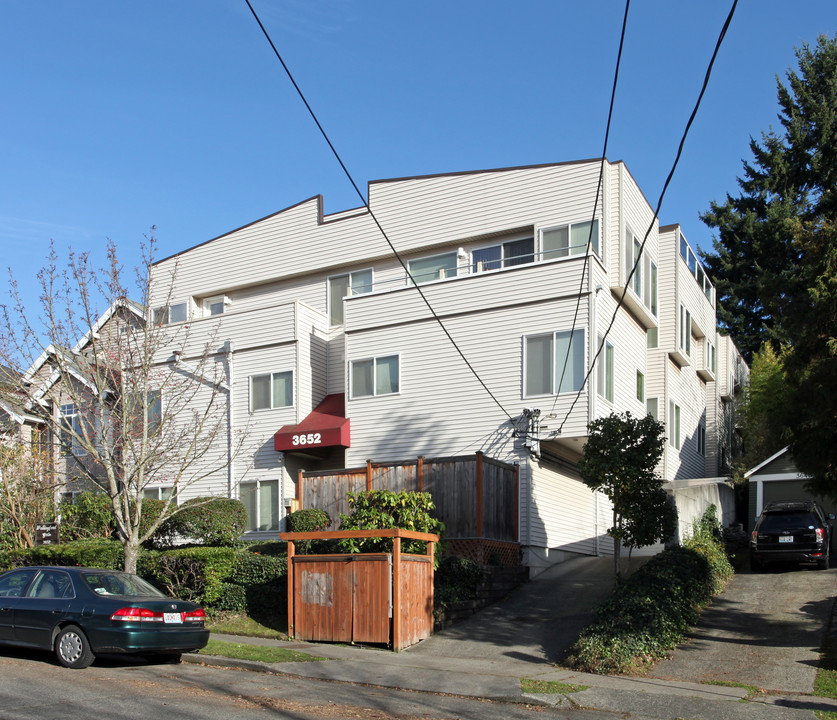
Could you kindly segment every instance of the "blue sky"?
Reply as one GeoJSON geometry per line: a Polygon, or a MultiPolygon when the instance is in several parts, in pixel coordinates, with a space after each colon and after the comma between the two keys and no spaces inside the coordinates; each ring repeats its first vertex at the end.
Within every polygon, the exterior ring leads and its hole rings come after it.
{"type": "MultiPolygon", "coordinates": [[[[32,312],[37,309],[36,276],[53,238],[59,250],[88,251],[103,262],[106,239],[115,241],[126,267],[137,263],[139,243],[155,224],[162,258],[320,193],[328,213],[361,204],[282,71],[243,0],[84,0],[0,0],[0,243],[4,265],[12,268],[32,312]]],[[[601,155],[624,6],[623,2],[551,0],[426,0],[408,3],[389,0],[251,0],[360,188],[375,179],[584,159],[601,155]]],[[[710,247],[712,234],[697,217],[712,201],[735,191],[750,137],[777,125],[776,77],[795,65],[794,47],[837,30],[835,0],[741,0],[661,213],[661,224],[680,222],[693,246],[710,247]]],[[[610,160],[624,160],[652,205],[656,204],[732,0],[634,0],[631,7],[608,152],[610,160]]],[[[7,282],[0,282],[0,303],[8,300],[7,282]]]]}

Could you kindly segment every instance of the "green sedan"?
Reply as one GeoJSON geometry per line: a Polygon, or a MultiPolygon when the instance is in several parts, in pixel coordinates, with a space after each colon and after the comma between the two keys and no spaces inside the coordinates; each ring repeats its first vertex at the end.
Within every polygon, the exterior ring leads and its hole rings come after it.
{"type": "Polygon", "coordinates": [[[210,633],[204,626],[205,612],[198,604],[168,597],[136,575],[112,570],[71,567],[25,567],[0,574],[0,644],[4,643],[54,651],[59,663],[68,668],[86,668],[101,653],[124,653],[141,654],[155,660],[177,662],[183,652],[192,652],[206,646],[210,633]]]}

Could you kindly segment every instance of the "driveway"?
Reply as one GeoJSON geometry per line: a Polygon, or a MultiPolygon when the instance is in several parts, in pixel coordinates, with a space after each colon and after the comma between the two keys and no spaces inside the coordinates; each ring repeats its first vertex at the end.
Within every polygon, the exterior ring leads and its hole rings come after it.
{"type": "Polygon", "coordinates": [[[689,641],[677,648],[670,659],[657,664],[650,677],[701,683],[711,682],[742,683],[767,690],[791,693],[812,693],[820,647],[831,616],[837,573],[837,568],[822,570],[779,567],[759,573],[741,571],[704,612],[689,641]]]}

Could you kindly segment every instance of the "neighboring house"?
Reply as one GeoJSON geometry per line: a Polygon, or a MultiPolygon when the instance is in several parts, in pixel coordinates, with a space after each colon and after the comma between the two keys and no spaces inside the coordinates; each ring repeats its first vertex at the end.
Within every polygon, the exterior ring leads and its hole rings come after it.
{"type": "Polygon", "coordinates": [[[798,470],[795,464],[789,447],[785,447],[745,473],[744,477],[748,482],[748,514],[745,525],[746,530],[750,531],[762,510],[768,503],[786,501],[813,499],[817,500],[827,514],[837,514],[837,504],[829,498],[814,495],[805,487],[809,478],[798,470]]]}
{"type": "Polygon", "coordinates": [[[588,161],[378,181],[368,185],[370,213],[364,208],[324,215],[319,196],[155,263],[151,304],[154,320],[189,334],[182,360],[210,346],[229,381],[228,438],[217,438],[217,454],[228,452],[229,436],[245,433],[245,450],[221,473],[210,474],[183,495],[215,493],[244,498],[250,510],[250,536],[276,536],[300,471],[337,469],[420,456],[451,456],[477,452],[520,466],[519,531],[526,564],[538,565],[563,559],[565,553],[611,553],[609,502],[582,484],[576,469],[590,420],[620,410],[643,416],[649,410],[668,425],[670,438],[661,470],[667,480],[699,479],[716,487],[733,447],[725,373],[739,366],[734,345],[716,332],[714,291],[676,226],[659,229],[651,208],[623,162],[606,163],[595,218],[591,224],[601,162],[588,161]],[[405,261],[413,280],[408,277],[378,228],[378,222],[405,261]]]}

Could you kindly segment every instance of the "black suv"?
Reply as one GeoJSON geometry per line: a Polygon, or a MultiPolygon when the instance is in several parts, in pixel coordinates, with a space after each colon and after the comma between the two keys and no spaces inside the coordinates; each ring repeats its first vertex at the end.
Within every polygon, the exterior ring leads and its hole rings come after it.
{"type": "Polygon", "coordinates": [[[830,559],[831,527],[829,520],[819,505],[814,501],[770,502],[762,511],[751,534],[750,545],[751,568],[757,571],[769,562],[808,563],[816,563],[819,569],[828,568],[830,559]]]}

